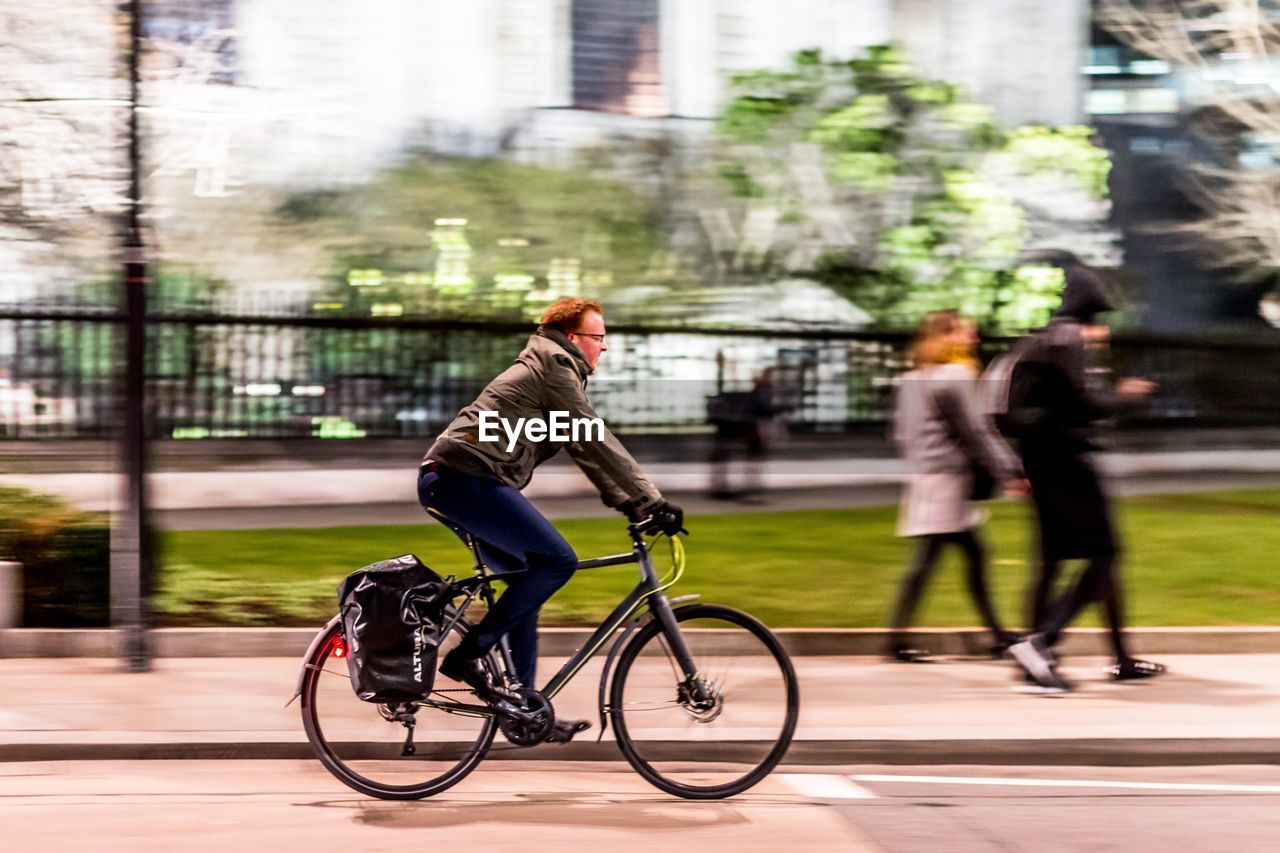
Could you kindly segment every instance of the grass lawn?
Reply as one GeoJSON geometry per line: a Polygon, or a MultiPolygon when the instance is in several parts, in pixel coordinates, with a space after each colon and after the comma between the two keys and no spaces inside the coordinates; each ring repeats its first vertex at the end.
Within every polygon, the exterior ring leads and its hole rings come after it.
{"type": "MultiPolygon", "coordinates": [[[[911,544],[893,535],[895,508],[693,516],[687,541],[688,572],[672,594],[700,593],[704,600],[739,606],[775,626],[868,627],[884,625],[911,544]]],[[[469,573],[468,553],[454,536],[436,525],[167,532],[161,537],[162,578],[156,606],[165,624],[318,624],[336,612],[336,585],[348,572],[377,560],[413,551],[441,574],[469,573]]],[[[1120,517],[1127,546],[1123,567],[1131,622],[1136,625],[1280,624],[1280,490],[1138,497],[1121,502],[1120,517]]],[[[993,560],[991,580],[1007,622],[1019,624],[1027,574],[1029,506],[1007,502],[994,505],[986,533],[993,560]]],[[[584,625],[605,615],[635,581],[634,566],[582,572],[544,608],[543,624],[584,625]]],[[[964,593],[958,555],[945,557],[916,621],[923,626],[975,625],[978,620],[964,593]]],[[[629,547],[619,518],[558,521],[557,525],[582,557],[616,553],[629,547]]],[[[1080,624],[1097,624],[1092,615],[1080,624]]]]}

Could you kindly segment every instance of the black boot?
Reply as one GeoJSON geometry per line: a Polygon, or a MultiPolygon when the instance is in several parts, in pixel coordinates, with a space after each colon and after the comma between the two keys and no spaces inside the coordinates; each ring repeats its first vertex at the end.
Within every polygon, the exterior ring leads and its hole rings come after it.
{"type": "Polygon", "coordinates": [[[459,646],[445,656],[439,668],[439,672],[446,677],[471,687],[482,700],[489,701],[501,700],[521,704],[522,698],[513,692],[492,682],[480,658],[466,656],[466,650],[459,646]]]}
{"type": "Polygon", "coordinates": [[[577,733],[591,728],[591,723],[584,720],[556,720],[551,732],[545,738],[545,743],[569,743],[577,733]]]}
{"type": "Polygon", "coordinates": [[[995,639],[993,643],[989,648],[989,656],[996,661],[1005,658],[1010,647],[1018,642],[1022,639],[1021,635],[1011,631],[1000,631],[995,635],[995,639]]]}

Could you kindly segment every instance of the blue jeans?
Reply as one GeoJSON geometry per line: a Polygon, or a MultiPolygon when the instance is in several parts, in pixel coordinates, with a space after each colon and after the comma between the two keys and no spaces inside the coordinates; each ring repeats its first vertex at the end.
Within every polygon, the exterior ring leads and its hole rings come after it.
{"type": "Polygon", "coordinates": [[[509,574],[503,578],[509,588],[468,635],[461,648],[464,657],[480,657],[489,652],[504,634],[508,637],[518,678],[525,687],[536,688],[537,622],[541,606],[572,577],[579,561],[571,546],[518,490],[497,480],[465,474],[442,467],[421,474],[417,483],[420,504],[432,508],[474,535],[484,563],[496,572],[509,574]]]}

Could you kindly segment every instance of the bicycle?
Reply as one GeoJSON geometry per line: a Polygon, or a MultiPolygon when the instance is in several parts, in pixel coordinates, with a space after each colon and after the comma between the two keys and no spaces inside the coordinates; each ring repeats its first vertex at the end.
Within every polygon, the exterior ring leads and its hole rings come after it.
{"type": "MultiPolygon", "coordinates": [[[[696,595],[670,599],[665,594],[685,571],[684,548],[679,536],[670,537],[672,570],[659,579],[641,523],[628,525],[632,551],[579,562],[580,571],[638,563],[641,580],[541,690],[525,690],[517,683],[506,637],[483,661],[492,682],[524,698],[523,703],[466,701],[475,691],[438,674],[433,691],[421,702],[373,705],[355,697],[347,672],[342,620],[336,615],[312,641],[297,682],[304,728],[316,756],[335,777],[359,792],[382,799],[419,799],[441,793],[461,781],[487,756],[499,729],[515,747],[538,745],[551,730],[555,719],[551,701],[612,638],[601,676],[598,699],[601,739],[611,723],[621,754],[642,777],[664,792],[689,799],[719,799],[739,794],[761,781],[784,757],[796,729],[800,696],[792,661],[776,637],[756,618],[726,606],[691,603],[696,595]]],[[[444,655],[471,629],[464,615],[475,600],[494,603],[493,581],[502,577],[486,567],[475,538],[460,526],[428,510],[463,539],[475,558],[475,575],[451,582],[439,654],[444,655]]]]}

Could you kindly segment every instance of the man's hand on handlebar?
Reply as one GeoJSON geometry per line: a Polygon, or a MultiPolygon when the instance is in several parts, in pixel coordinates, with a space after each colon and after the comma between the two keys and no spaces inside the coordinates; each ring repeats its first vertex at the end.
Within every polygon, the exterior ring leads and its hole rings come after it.
{"type": "Polygon", "coordinates": [[[669,536],[673,536],[679,533],[689,533],[683,527],[684,514],[682,508],[664,500],[639,508],[633,501],[622,504],[616,507],[624,513],[633,524],[639,525],[641,532],[647,534],[662,533],[669,536]]]}

